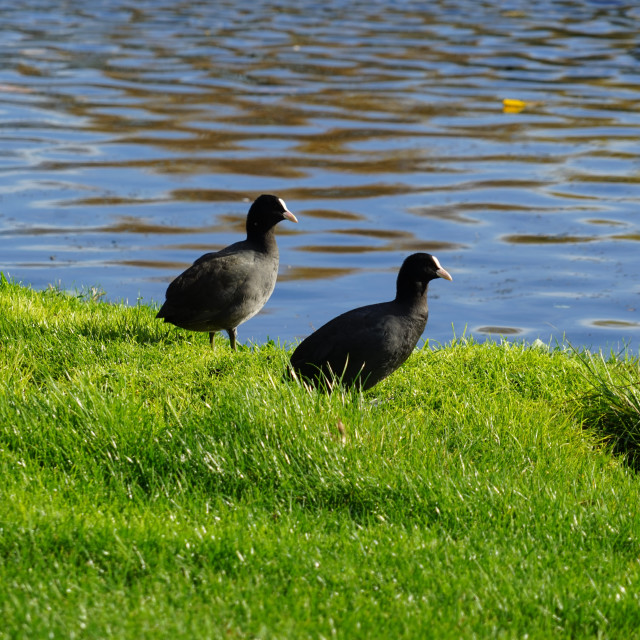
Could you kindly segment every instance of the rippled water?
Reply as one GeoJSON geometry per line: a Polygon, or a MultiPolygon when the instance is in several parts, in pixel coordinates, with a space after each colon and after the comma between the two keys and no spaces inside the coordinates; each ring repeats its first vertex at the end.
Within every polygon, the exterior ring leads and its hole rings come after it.
{"type": "Polygon", "coordinates": [[[301,222],[278,225],[281,265],[279,285],[263,312],[240,328],[240,340],[295,340],[347,308],[393,298],[396,269],[410,252],[425,250],[436,254],[455,281],[435,281],[430,288],[431,316],[425,337],[447,342],[456,333],[562,340],[563,334],[575,345],[614,347],[628,342],[636,352],[640,335],[640,101],[640,8],[628,2],[377,2],[247,1],[205,2],[107,0],[100,2],[26,0],[0,12],[0,270],[32,286],[101,287],[109,300],[161,302],[167,283],[200,254],[240,239],[249,202],[264,191],[282,196],[301,222]],[[504,112],[504,97],[528,102],[520,112],[504,112]]]}

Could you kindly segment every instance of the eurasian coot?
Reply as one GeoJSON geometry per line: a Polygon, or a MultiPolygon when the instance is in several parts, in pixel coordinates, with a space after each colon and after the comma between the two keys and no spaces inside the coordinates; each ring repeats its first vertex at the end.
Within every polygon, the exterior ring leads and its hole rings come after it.
{"type": "Polygon", "coordinates": [[[427,287],[430,281],[437,278],[452,279],[449,273],[442,268],[436,257],[426,253],[415,253],[406,258],[400,269],[397,280],[397,292],[394,300],[362,307],[347,312],[331,320],[301,342],[295,350],[290,359],[292,369],[301,377],[315,385],[325,385],[330,389],[336,380],[347,386],[356,385],[364,390],[370,388],[397,369],[412,353],[425,328],[428,316],[427,287]]]}
{"type": "Polygon", "coordinates": [[[236,348],[237,326],[249,319],[260,311],[271,295],[275,286],[279,264],[279,254],[275,236],[275,225],[284,219],[297,222],[296,217],[288,210],[283,200],[273,195],[261,195],[254,202],[248,212],[246,224],[247,236],[245,240],[233,244],[217,252],[207,253],[199,258],[170,284],[166,292],[166,300],[156,316],[181,328],[196,331],[209,332],[211,346],[213,349],[215,333],[221,329],[228,333],[232,350],[236,348]]]}

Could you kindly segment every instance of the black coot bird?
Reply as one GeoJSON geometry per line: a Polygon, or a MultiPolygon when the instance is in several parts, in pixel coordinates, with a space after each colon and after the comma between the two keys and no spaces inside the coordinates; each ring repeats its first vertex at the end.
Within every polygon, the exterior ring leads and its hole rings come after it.
{"type": "Polygon", "coordinates": [[[166,300],[156,317],[187,330],[209,332],[211,346],[213,349],[215,333],[220,330],[225,330],[229,336],[231,348],[236,349],[237,326],[249,319],[259,312],[272,294],[276,282],[279,264],[279,254],[275,236],[275,225],[284,219],[297,222],[296,217],[288,210],[283,200],[273,195],[261,195],[254,202],[248,212],[246,224],[247,236],[245,240],[233,244],[217,252],[207,253],[198,259],[169,285],[166,292],[166,300]]]}
{"type": "Polygon", "coordinates": [[[427,295],[428,282],[437,278],[452,280],[451,276],[440,264],[436,257],[426,253],[415,253],[406,258],[400,269],[397,280],[397,292],[394,300],[362,307],[347,312],[331,320],[301,342],[295,350],[290,359],[292,369],[301,377],[314,384],[326,385],[330,389],[335,379],[346,386],[356,385],[363,390],[369,389],[396,370],[412,353],[426,326],[428,316],[427,295]]]}

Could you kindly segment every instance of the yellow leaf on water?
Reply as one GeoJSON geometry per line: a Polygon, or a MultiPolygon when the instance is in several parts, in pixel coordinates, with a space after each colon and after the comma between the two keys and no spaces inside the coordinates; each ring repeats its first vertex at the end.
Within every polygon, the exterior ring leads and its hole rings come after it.
{"type": "Polygon", "coordinates": [[[503,99],[503,112],[508,113],[519,113],[529,104],[524,101],[517,99],[503,99]]]}
{"type": "Polygon", "coordinates": [[[503,99],[503,106],[518,107],[523,107],[527,105],[525,101],[517,99],[511,99],[507,98],[503,99]]]}

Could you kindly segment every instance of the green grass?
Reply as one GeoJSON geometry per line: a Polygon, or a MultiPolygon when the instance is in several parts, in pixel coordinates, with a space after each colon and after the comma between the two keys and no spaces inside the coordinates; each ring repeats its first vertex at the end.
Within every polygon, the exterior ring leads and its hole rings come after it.
{"type": "Polygon", "coordinates": [[[414,354],[400,370],[364,395],[350,390],[321,394],[282,378],[289,352],[273,343],[231,351],[223,338],[211,352],[207,335],[184,332],[154,320],[152,308],[102,304],[92,296],[76,297],[54,290],[36,292],[2,280],[0,293],[0,638],[457,638],[640,637],[640,483],[633,464],[633,448],[614,436],[610,392],[637,388],[637,360],[617,361],[521,345],[456,341],[439,349],[429,345],[414,354]]]}
{"type": "Polygon", "coordinates": [[[614,451],[623,453],[631,465],[637,470],[640,466],[640,364],[637,358],[626,358],[606,361],[601,353],[595,354],[584,352],[576,355],[585,368],[585,374],[591,385],[590,389],[581,399],[582,415],[588,423],[594,426],[607,435],[614,451]]]}

